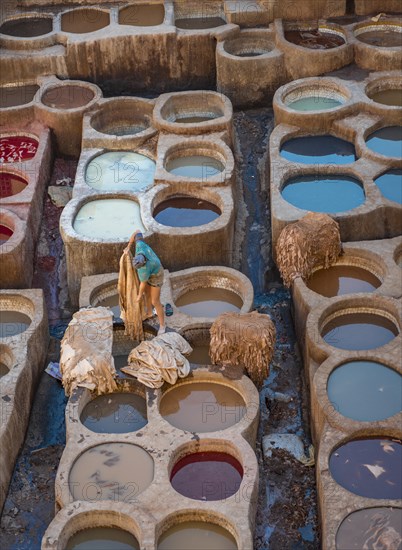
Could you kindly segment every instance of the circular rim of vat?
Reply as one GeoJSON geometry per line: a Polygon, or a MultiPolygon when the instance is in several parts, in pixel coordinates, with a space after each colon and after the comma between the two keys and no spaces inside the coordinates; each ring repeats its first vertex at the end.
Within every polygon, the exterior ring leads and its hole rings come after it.
{"type": "MultiPolygon", "coordinates": [[[[396,161],[399,162],[402,160],[402,155],[399,157],[393,157],[388,155],[384,155],[374,150],[368,146],[367,141],[373,134],[381,130],[394,127],[401,128],[401,136],[402,134],[402,121],[400,124],[386,123],[388,122],[383,120],[370,126],[364,130],[362,134],[363,142],[363,146],[369,154],[382,160],[396,161]]],[[[386,170],[391,170],[397,167],[392,165],[388,165],[386,170]]]]}
{"type": "MultiPolygon", "coordinates": [[[[332,127],[328,132],[322,133],[310,133],[315,131],[314,130],[308,131],[298,128],[280,136],[278,146],[278,152],[282,161],[289,163],[291,165],[298,164],[302,164],[303,167],[310,165],[315,165],[315,163],[300,163],[297,161],[289,160],[282,156],[281,151],[283,146],[288,142],[297,139],[316,137],[331,137],[338,140],[346,142],[354,147],[356,159],[351,162],[335,166],[341,166],[346,167],[353,164],[359,160],[360,158],[356,149],[354,140],[351,141],[342,136],[337,132],[332,130],[332,127]]],[[[331,163],[324,162],[319,165],[322,166],[331,165],[331,163]]],[[[328,175],[332,175],[329,172],[328,175]]]]}
{"type": "Polygon", "coordinates": [[[231,219],[234,207],[233,198],[221,195],[218,189],[215,192],[215,188],[210,186],[202,186],[195,188],[190,191],[182,190],[179,192],[174,192],[171,186],[167,185],[160,186],[154,186],[148,193],[147,200],[142,200],[141,208],[142,208],[141,214],[144,225],[151,231],[161,234],[166,234],[167,227],[172,236],[177,232],[180,236],[199,235],[200,227],[204,233],[211,231],[221,230],[227,227],[231,219]],[[196,226],[184,227],[177,227],[162,225],[152,216],[157,206],[169,198],[172,198],[177,195],[188,196],[196,199],[205,200],[214,204],[221,210],[221,215],[206,224],[196,226]]]}
{"type": "MultiPolygon", "coordinates": [[[[152,188],[155,184],[155,179],[156,167],[157,159],[153,158],[150,151],[144,150],[140,146],[134,150],[121,150],[103,149],[90,156],[86,159],[82,169],[84,185],[98,193],[127,193],[136,194],[145,193],[152,188]],[[155,166],[154,175],[154,181],[142,189],[140,190],[109,190],[103,190],[93,187],[87,182],[86,175],[88,168],[90,163],[94,161],[98,158],[110,153],[114,153],[115,154],[119,153],[136,154],[143,156],[154,162],[155,166]]],[[[120,137],[126,137],[125,135],[120,137]]]]}
{"type": "Polygon", "coordinates": [[[233,114],[233,109],[232,104],[229,98],[223,94],[209,90],[207,91],[196,91],[174,92],[162,94],[156,99],[153,113],[153,117],[158,127],[174,131],[176,133],[181,132],[185,133],[192,129],[202,130],[222,129],[231,122],[233,114]],[[166,118],[164,111],[169,109],[170,104],[173,104],[172,109],[175,109],[175,103],[180,104],[182,99],[185,103],[186,98],[192,98],[196,103],[211,97],[211,101],[215,101],[221,105],[221,115],[217,117],[207,121],[195,123],[180,123],[175,120],[171,121],[166,118]]]}
{"type": "Polygon", "coordinates": [[[331,112],[337,112],[355,102],[352,90],[342,81],[333,77],[307,77],[286,84],[277,89],[274,95],[273,101],[273,105],[286,110],[289,114],[306,117],[316,116],[318,114],[324,116],[331,112]],[[300,92],[306,90],[311,92],[311,88],[314,91],[318,89],[324,89],[328,94],[327,98],[331,100],[335,91],[337,97],[341,98],[343,102],[338,106],[333,107],[330,109],[319,109],[312,111],[299,111],[291,108],[285,99],[294,94],[296,95],[295,100],[304,98],[310,96],[305,94],[300,97],[300,92]]]}
{"type": "MultiPolygon", "coordinates": [[[[370,252],[370,256],[368,259],[362,252],[360,255],[358,250],[349,250],[338,257],[337,261],[328,268],[340,266],[357,267],[369,272],[377,278],[380,284],[372,293],[380,290],[384,282],[386,276],[387,270],[383,263],[381,262],[381,258],[374,252],[370,252]]],[[[326,299],[330,299],[316,292],[307,285],[308,281],[302,281],[308,290],[321,297],[326,299]]],[[[320,266],[312,268],[311,275],[319,271],[325,270],[325,267],[320,266]]],[[[362,294],[354,292],[350,294],[362,294]]],[[[343,294],[339,296],[347,296],[343,294]]]]}
{"type": "Polygon", "coordinates": [[[333,454],[339,449],[352,442],[372,440],[397,440],[402,449],[402,435],[400,430],[391,425],[390,427],[383,427],[373,430],[366,426],[361,430],[346,435],[335,443],[331,444],[327,451],[327,457],[326,461],[328,466],[328,472],[331,479],[335,486],[347,492],[347,494],[359,499],[367,499],[371,501],[384,502],[392,502],[399,503],[398,499],[389,499],[364,496],[352,491],[338,482],[333,476],[330,467],[330,460],[333,454]],[[389,435],[393,433],[396,435],[389,435]]]}
{"type": "Polygon", "coordinates": [[[4,39],[18,42],[23,41],[37,41],[46,38],[55,33],[54,22],[54,16],[50,13],[33,12],[29,13],[20,13],[6,19],[2,21],[1,26],[6,23],[12,21],[16,21],[26,19],[50,19],[52,28],[46,33],[35,36],[30,37],[26,37],[16,36],[5,34],[0,31],[0,37],[4,37],[4,39]]]}
{"type": "Polygon", "coordinates": [[[3,244],[7,244],[7,247],[14,248],[21,246],[22,243],[26,236],[26,223],[22,220],[13,212],[4,208],[0,208],[0,223],[5,226],[12,231],[12,234],[6,242],[0,245],[0,254],[8,254],[9,252],[13,252],[13,250],[9,249],[7,251],[2,249],[3,244]]]}
{"type": "Polygon", "coordinates": [[[338,535],[343,524],[352,516],[357,513],[372,510],[377,510],[381,509],[386,510],[401,510],[401,518],[402,516],[402,508],[397,505],[388,504],[388,505],[378,503],[378,505],[372,504],[362,508],[361,505],[357,508],[350,511],[348,508],[345,513],[342,517],[339,523],[334,536],[335,540],[335,550],[339,548],[337,543],[338,535]]]}
{"type": "Polygon", "coordinates": [[[402,243],[399,243],[396,247],[393,254],[393,259],[397,267],[402,268],[402,266],[399,266],[398,262],[402,261],[402,243]]]}
{"type": "MultiPolygon", "coordinates": [[[[14,131],[4,132],[0,131],[0,139],[10,138],[15,137],[23,138],[27,138],[31,139],[36,142],[37,149],[35,155],[31,158],[23,160],[20,162],[29,162],[34,160],[41,146],[41,142],[39,136],[30,132],[14,131]]],[[[19,171],[14,167],[12,163],[4,163],[0,165],[2,168],[7,167],[7,170],[14,172],[18,175],[19,172],[20,172],[25,179],[29,180],[29,175],[27,175],[27,172],[19,171]]],[[[11,107],[7,109],[13,109],[16,107],[11,107]]],[[[36,94],[37,95],[40,89],[40,87],[36,94]]]]}
{"type": "MultiPolygon", "coordinates": [[[[249,62],[251,58],[256,60],[261,59],[266,59],[272,57],[273,52],[276,50],[276,45],[274,39],[267,29],[266,33],[263,29],[257,29],[256,32],[242,31],[236,36],[227,38],[223,41],[220,49],[220,53],[234,60],[241,60],[243,59],[249,62]],[[239,55],[239,53],[233,53],[233,51],[228,51],[227,47],[231,48],[233,45],[235,50],[237,45],[243,42],[247,43],[246,46],[251,43],[251,47],[253,47],[255,43],[261,42],[265,43],[260,47],[263,51],[257,55],[239,55]]],[[[259,50],[257,46],[256,50],[259,50]]]]}
{"type": "Polygon", "coordinates": [[[363,88],[363,92],[367,100],[369,101],[377,107],[382,109],[401,110],[402,106],[394,105],[389,105],[382,103],[376,101],[370,97],[370,94],[375,94],[379,92],[394,90],[400,90],[402,96],[402,77],[394,75],[396,76],[388,76],[390,77],[383,76],[380,78],[375,78],[370,80],[363,88]]]}
{"type": "MultiPolygon", "coordinates": [[[[100,200],[119,199],[129,200],[139,205],[141,218],[145,228],[144,218],[142,214],[142,205],[140,200],[134,195],[127,192],[102,192],[80,197],[70,200],[64,208],[61,215],[60,222],[61,234],[66,238],[66,242],[79,241],[95,244],[101,242],[108,245],[113,244],[120,244],[125,243],[129,240],[125,238],[111,239],[98,239],[82,235],[74,230],[74,221],[80,210],[86,203],[100,200]]],[[[146,237],[149,230],[147,227],[144,234],[146,237]]]]}
{"type": "MultiPolygon", "coordinates": [[[[155,204],[154,203],[156,196],[152,202],[151,211],[152,218],[155,223],[164,228],[181,229],[181,226],[169,226],[161,223],[156,220],[155,216],[155,212],[162,204],[167,202],[173,199],[187,199],[200,200],[208,203],[214,206],[219,209],[220,213],[215,219],[209,222],[203,224],[192,226],[184,226],[183,229],[187,229],[204,228],[217,221],[223,214],[223,210],[222,206],[225,203],[221,200],[218,201],[222,204],[217,205],[215,200],[210,198],[204,199],[195,195],[188,193],[177,193],[173,193],[155,204]]],[[[159,212],[160,214],[164,209],[159,212]]],[[[219,195],[217,199],[220,199],[219,195]]]]}
{"type": "Polygon", "coordinates": [[[286,39],[285,34],[285,29],[283,29],[283,34],[281,38],[287,45],[291,45],[291,47],[299,49],[305,52],[307,51],[318,52],[321,58],[323,54],[329,56],[328,52],[334,51],[338,52],[340,48],[344,48],[349,45],[347,34],[343,28],[343,27],[334,23],[326,23],[324,24],[319,24],[317,30],[328,34],[332,34],[336,35],[340,37],[344,40],[344,43],[338,46],[324,50],[319,49],[309,48],[300,44],[296,44],[286,39]]]}
{"type": "Polygon", "coordinates": [[[120,22],[121,12],[129,8],[136,7],[136,4],[131,4],[118,7],[117,22],[118,25],[123,26],[141,28],[149,29],[154,27],[158,27],[165,24],[166,16],[166,11],[165,6],[163,0],[159,2],[154,2],[150,3],[144,0],[137,5],[141,6],[143,5],[150,6],[154,6],[159,5],[163,7],[164,12],[164,16],[162,22],[157,24],[149,25],[137,25],[129,23],[124,23],[120,22]]]}
{"type": "MultiPolygon", "coordinates": [[[[365,353],[379,349],[384,349],[386,346],[393,345],[396,339],[401,337],[401,324],[396,316],[379,306],[367,305],[369,306],[359,305],[347,307],[348,303],[343,306],[338,308],[331,313],[325,315],[324,313],[320,316],[318,329],[321,340],[327,346],[332,349],[340,350],[349,354],[357,351],[361,353],[365,353]],[[350,314],[359,314],[359,313],[377,316],[385,318],[392,323],[399,333],[392,339],[384,345],[377,348],[371,348],[363,350],[347,350],[343,348],[338,348],[326,342],[322,334],[329,323],[335,319],[350,314]]],[[[363,298],[363,300],[368,298],[363,298]]]]}
{"type": "MultiPolygon", "coordinates": [[[[22,82],[11,82],[0,85],[0,93],[8,88],[16,88],[14,89],[23,88],[29,86],[33,86],[38,87],[32,98],[29,102],[13,106],[3,107],[0,106],[0,112],[4,111],[8,112],[8,110],[13,109],[22,109],[37,103],[38,101],[39,93],[41,86],[34,81],[30,81],[22,82]]],[[[3,137],[3,131],[0,135],[3,137]]]]}
{"type": "Polygon", "coordinates": [[[351,356],[342,358],[330,356],[318,367],[313,377],[313,386],[315,394],[325,417],[328,422],[343,431],[352,431],[370,427],[374,424],[387,422],[392,425],[395,419],[400,416],[401,412],[396,413],[383,419],[362,421],[354,419],[342,414],[332,403],[329,398],[327,389],[329,380],[332,374],[339,368],[350,363],[363,362],[377,363],[385,367],[402,376],[402,368],[397,365],[393,359],[374,350],[368,350],[360,353],[358,357],[351,356]]]}
{"type": "Polygon", "coordinates": [[[206,434],[215,434],[219,432],[224,432],[235,427],[239,430],[242,422],[246,416],[247,425],[251,422],[248,417],[251,403],[247,399],[235,385],[231,384],[229,379],[220,381],[216,379],[211,379],[206,372],[204,377],[200,376],[194,379],[182,379],[172,386],[166,387],[162,387],[160,397],[158,401],[158,413],[169,425],[178,430],[188,432],[189,430],[177,427],[170,423],[161,413],[160,408],[163,400],[165,396],[172,392],[175,388],[185,386],[209,383],[209,384],[223,386],[235,392],[243,401],[245,410],[244,414],[239,421],[227,427],[218,430],[197,432],[195,433],[206,434]]]}
{"type": "MultiPolygon", "coordinates": [[[[94,442],[88,442],[87,446],[77,452],[75,452],[63,469],[68,481],[64,484],[67,486],[67,491],[69,498],[68,502],[82,502],[82,499],[74,499],[74,496],[70,488],[70,477],[75,466],[80,459],[84,455],[93,449],[100,446],[115,444],[136,447],[140,449],[149,456],[152,461],[153,467],[153,476],[151,481],[145,489],[136,494],[135,496],[142,495],[154,484],[157,464],[153,455],[144,447],[138,442],[133,442],[126,439],[127,434],[123,433],[121,434],[96,434],[99,436],[110,436],[106,439],[98,439],[94,442]]],[[[85,500],[85,502],[93,503],[108,502],[111,501],[100,499],[96,501],[85,500]]],[[[118,501],[118,505],[125,504],[131,507],[135,503],[123,501],[118,501]]],[[[57,476],[59,476],[62,462],[60,462],[57,476]]],[[[90,430],[87,431],[92,434],[94,434],[90,430]]],[[[86,427],[81,424],[84,429],[86,427]]]]}
{"type": "Polygon", "coordinates": [[[112,24],[110,8],[106,8],[98,7],[94,5],[85,5],[83,6],[75,7],[70,9],[64,10],[60,12],[60,31],[58,32],[65,34],[69,36],[80,36],[97,32],[106,28],[112,24]],[[108,20],[109,20],[108,24],[95,30],[79,33],[68,31],[63,30],[62,26],[63,24],[63,17],[67,14],[74,12],[81,12],[84,11],[88,11],[95,12],[95,11],[104,13],[108,16],[108,20]]]}
{"type": "Polygon", "coordinates": [[[4,374],[1,378],[2,382],[12,371],[16,360],[15,355],[12,349],[9,345],[3,343],[1,337],[0,342],[0,362],[4,364],[8,370],[8,372],[4,374]]]}
{"type": "MultiPolygon", "coordinates": [[[[23,172],[16,170],[12,168],[12,163],[6,163],[4,163],[4,166],[7,166],[7,169],[0,170],[0,182],[2,177],[7,175],[12,176],[21,183],[24,183],[25,187],[19,192],[4,196],[0,195],[0,201],[7,199],[13,200],[13,197],[19,197],[30,187],[31,183],[29,179],[29,174],[25,173],[28,176],[23,175],[22,176],[23,172]],[[11,165],[9,170],[9,164],[11,165]]],[[[31,158],[27,160],[32,160],[31,158]]]]}
{"type": "Polygon", "coordinates": [[[77,508],[77,501],[70,502],[57,513],[47,528],[43,538],[49,546],[55,550],[63,550],[68,541],[73,536],[81,530],[99,527],[106,527],[111,526],[122,529],[132,534],[136,539],[139,544],[143,537],[143,528],[139,525],[143,523],[144,519],[150,522],[151,520],[143,509],[132,504],[127,504],[123,502],[105,501],[99,501],[92,503],[88,501],[79,501],[79,505],[77,508]],[[140,522],[135,518],[140,517],[140,522]],[[133,513],[133,507],[135,507],[135,513],[133,513]]]}
{"type": "MultiPolygon", "coordinates": [[[[142,137],[156,133],[156,130],[153,126],[153,114],[154,102],[143,98],[139,98],[131,96],[120,96],[111,98],[102,98],[96,108],[87,115],[89,119],[89,125],[91,130],[103,136],[112,136],[115,140],[134,139],[138,137],[142,137]],[[145,123],[143,130],[133,134],[119,135],[105,132],[98,128],[103,124],[97,127],[93,125],[98,123],[97,119],[106,116],[112,116],[115,121],[116,114],[114,110],[123,108],[123,113],[131,112],[131,108],[139,110],[138,119],[142,118],[145,123]]],[[[134,152],[130,150],[129,152],[134,152]]]]}
{"type": "Polygon", "coordinates": [[[101,95],[98,87],[94,84],[81,81],[67,80],[69,81],[60,81],[59,83],[51,82],[43,87],[40,88],[40,94],[39,99],[40,107],[55,113],[65,112],[70,113],[81,112],[87,110],[92,106],[100,99],[101,95]],[[85,104],[81,106],[68,108],[54,107],[48,105],[42,100],[47,93],[60,88],[70,88],[82,88],[88,91],[89,90],[93,95],[91,99],[85,104]]]}
{"type": "Polygon", "coordinates": [[[369,29],[375,29],[379,27],[401,27],[401,30],[397,31],[392,30],[395,32],[402,33],[402,21],[395,19],[396,20],[388,19],[390,20],[376,22],[369,20],[362,22],[356,24],[352,29],[353,36],[360,45],[362,44],[367,47],[374,48],[384,50],[394,50],[398,51],[401,46],[379,46],[371,44],[366,43],[359,39],[359,36],[368,32],[372,32],[372,30],[366,30],[369,29]]]}
{"type": "MultiPolygon", "coordinates": [[[[205,179],[209,182],[215,182],[222,183],[229,178],[227,174],[232,172],[232,158],[224,149],[221,144],[203,143],[197,143],[187,142],[172,145],[166,149],[162,162],[162,169],[168,174],[169,178],[179,181],[184,180],[192,182],[198,182],[208,185],[202,178],[178,175],[168,171],[167,166],[168,163],[182,157],[203,156],[219,162],[223,165],[223,170],[205,179]],[[180,154],[187,151],[190,154],[180,154]]],[[[233,167],[234,169],[234,160],[233,167]]]]}
{"type": "Polygon", "coordinates": [[[13,293],[5,293],[4,291],[0,291],[0,311],[11,311],[23,314],[29,318],[31,322],[24,331],[12,336],[7,336],[0,339],[1,344],[6,344],[14,339],[21,340],[21,334],[29,335],[28,337],[32,335],[37,327],[39,321],[42,316],[41,312],[37,309],[34,303],[27,297],[17,291],[13,291],[13,293]],[[17,299],[17,306],[13,305],[17,299]],[[12,307],[6,307],[11,304],[12,307]]]}
{"type": "Polygon", "coordinates": [[[104,434],[110,436],[116,436],[133,433],[137,433],[146,428],[149,422],[147,400],[147,395],[145,386],[133,378],[129,378],[125,379],[116,379],[117,390],[106,394],[96,395],[86,388],[78,387],[74,390],[72,395],[71,410],[70,409],[70,403],[67,404],[66,411],[66,416],[74,425],[72,428],[75,432],[77,428],[75,420],[75,413],[77,413],[80,426],[80,430],[86,429],[90,434],[104,434]],[[96,399],[105,395],[117,394],[133,394],[140,397],[144,400],[146,411],[146,424],[142,427],[136,430],[132,430],[124,432],[100,432],[92,430],[82,422],[81,417],[85,407],[96,399]]]}
{"type": "MultiPolygon", "coordinates": [[[[217,15],[211,16],[207,16],[207,18],[220,18],[226,23],[216,26],[199,29],[186,29],[176,26],[176,20],[183,19],[191,19],[192,17],[187,15],[183,15],[183,17],[176,17],[175,12],[173,15],[173,20],[172,25],[176,28],[176,32],[191,33],[197,33],[208,34],[212,32],[215,33],[217,32],[221,34],[223,29],[225,32],[228,25],[232,26],[232,24],[228,22],[224,13],[217,15]]],[[[202,13],[194,18],[202,18],[202,13]]]]}
{"type": "Polygon", "coordinates": [[[290,171],[282,177],[282,181],[279,182],[278,189],[280,197],[285,203],[298,210],[304,212],[309,212],[310,210],[297,205],[290,202],[283,196],[283,192],[287,186],[291,184],[293,180],[297,180],[307,178],[314,178],[314,181],[325,180],[347,179],[352,180],[361,188],[364,196],[364,200],[358,204],[346,210],[330,211],[312,211],[314,212],[338,217],[347,215],[351,212],[363,207],[367,204],[367,194],[364,182],[361,178],[361,175],[347,169],[347,165],[340,165],[340,170],[335,173],[329,172],[323,172],[318,174],[318,175],[311,171],[311,165],[304,165],[307,167],[303,170],[299,170],[295,172],[290,171]]]}
{"type": "MultiPolygon", "coordinates": [[[[169,529],[177,525],[189,522],[196,521],[208,523],[212,523],[226,530],[234,538],[238,548],[240,550],[241,546],[239,544],[241,537],[236,525],[230,518],[221,512],[204,508],[193,507],[190,509],[185,509],[169,513],[157,522],[156,527],[156,534],[155,538],[157,547],[159,540],[169,529]]],[[[200,502],[202,501],[194,501],[194,503],[200,502]]]]}

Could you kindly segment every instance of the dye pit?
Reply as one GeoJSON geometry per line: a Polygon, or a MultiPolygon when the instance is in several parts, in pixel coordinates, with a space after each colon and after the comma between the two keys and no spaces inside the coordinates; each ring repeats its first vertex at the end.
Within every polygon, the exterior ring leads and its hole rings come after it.
{"type": "MultiPolygon", "coordinates": [[[[260,472],[260,481],[254,543],[255,550],[265,550],[269,547],[297,550],[316,550],[320,547],[314,469],[300,463],[284,450],[275,450],[269,461],[264,460],[261,447],[262,436],[273,432],[297,434],[302,440],[306,450],[311,443],[306,386],[291,315],[291,302],[289,293],[280,283],[270,254],[261,255],[261,244],[270,249],[269,219],[269,183],[265,171],[269,137],[273,127],[273,109],[259,109],[235,113],[234,125],[240,145],[236,153],[239,163],[238,194],[244,199],[239,204],[240,221],[246,223],[244,243],[238,242],[239,253],[238,266],[252,281],[256,295],[255,303],[258,311],[272,315],[277,329],[277,345],[269,376],[260,393],[261,416],[256,449],[260,472]]],[[[54,516],[54,479],[65,443],[65,423],[64,414],[66,398],[60,383],[43,373],[37,390],[24,445],[17,461],[1,520],[0,546],[12,550],[38,549],[46,528],[54,516]]],[[[57,208],[46,194],[40,239],[35,261],[34,287],[44,288],[47,303],[51,340],[47,361],[58,361],[60,342],[72,314],[68,301],[64,251],[58,227],[62,208],[57,208]]],[[[50,184],[62,187],[72,186],[77,162],[56,157],[50,184]]],[[[236,545],[225,530],[223,535],[229,536],[229,542],[222,543],[222,549],[235,549],[236,545]]],[[[167,532],[159,540],[159,548],[169,548],[169,542],[164,546],[164,536],[176,536],[176,532],[167,532]]],[[[127,356],[117,355],[117,366],[125,364],[127,356]]],[[[177,537],[186,536],[183,523],[183,532],[177,533],[177,537]]],[[[185,541],[181,548],[189,548],[185,541]]],[[[200,527],[190,524],[189,529],[200,527]]],[[[237,231],[238,237],[244,233],[237,231]]]]}

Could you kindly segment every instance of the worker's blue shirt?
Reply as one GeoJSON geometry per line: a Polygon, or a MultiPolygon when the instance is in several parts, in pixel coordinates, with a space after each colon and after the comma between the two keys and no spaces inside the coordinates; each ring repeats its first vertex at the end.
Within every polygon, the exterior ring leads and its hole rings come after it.
{"type": "Polygon", "coordinates": [[[140,282],[147,282],[151,275],[156,275],[162,266],[162,265],[160,260],[154,251],[143,241],[136,242],[135,255],[142,254],[146,257],[147,261],[145,265],[137,270],[138,275],[140,282]]]}

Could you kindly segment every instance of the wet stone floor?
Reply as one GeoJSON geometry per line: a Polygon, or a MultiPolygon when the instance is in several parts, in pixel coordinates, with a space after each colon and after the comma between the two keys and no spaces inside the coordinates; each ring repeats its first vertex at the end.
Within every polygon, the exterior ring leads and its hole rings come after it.
{"type": "MultiPolygon", "coordinates": [[[[252,281],[255,291],[255,305],[258,311],[272,315],[277,331],[277,345],[269,376],[260,393],[261,414],[256,450],[260,468],[260,481],[254,543],[254,550],[314,550],[320,548],[317,522],[317,509],[314,467],[300,463],[284,450],[274,450],[270,459],[264,458],[262,450],[262,437],[274,433],[286,433],[298,435],[303,442],[306,454],[311,443],[309,430],[308,397],[292,322],[290,296],[280,283],[270,253],[269,215],[268,140],[274,124],[272,109],[260,109],[236,113],[234,122],[237,138],[238,180],[236,194],[238,203],[237,242],[237,268],[244,272],[252,281]]],[[[64,409],[67,401],[60,383],[44,373],[37,390],[25,442],[17,461],[1,520],[0,548],[10,550],[39,550],[42,536],[54,515],[54,479],[65,442],[64,409]]],[[[68,305],[63,247],[58,228],[58,223],[62,208],[56,207],[46,195],[40,241],[36,257],[34,286],[45,288],[51,337],[48,361],[57,361],[59,357],[59,344],[72,313],[68,305]]],[[[72,186],[76,162],[56,158],[50,186],[72,186]]]]}

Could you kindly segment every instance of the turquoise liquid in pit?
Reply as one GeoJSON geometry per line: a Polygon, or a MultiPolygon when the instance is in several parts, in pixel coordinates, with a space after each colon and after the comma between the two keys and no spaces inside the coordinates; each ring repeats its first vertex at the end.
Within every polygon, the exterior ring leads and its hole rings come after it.
{"type": "Polygon", "coordinates": [[[402,126],[391,126],[382,128],[370,134],[366,140],[367,147],[375,152],[388,157],[398,158],[402,158],[402,126]]]}
{"type": "Polygon", "coordinates": [[[402,376],[397,372],[377,362],[365,361],[351,361],[335,369],[328,379],[327,391],[329,399],[336,410],[345,417],[360,421],[379,421],[390,417],[402,411],[402,376]]]}
{"type": "Polygon", "coordinates": [[[355,149],[353,144],[341,139],[328,135],[322,135],[318,136],[312,136],[298,137],[285,142],[281,148],[281,156],[290,161],[308,164],[334,164],[339,165],[354,162],[356,159],[355,149]]]}
{"type": "Polygon", "coordinates": [[[363,203],[365,199],[364,191],[360,182],[353,178],[345,176],[335,176],[319,177],[306,175],[292,178],[286,183],[282,191],[282,195],[285,200],[296,207],[306,210],[323,213],[334,213],[347,211],[357,207],[363,203]]]}
{"type": "Polygon", "coordinates": [[[340,106],[344,103],[337,99],[330,98],[326,97],[316,96],[310,96],[295,100],[288,104],[288,107],[294,110],[301,111],[306,111],[329,110],[340,106]]]}
{"type": "Polygon", "coordinates": [[[379,188],[383,196],[388,199],[397,203],[402,204],[402,170],[397,169],[395,170],[391,170],[385,173],[375,180],[375,183],[379,188]]]}

